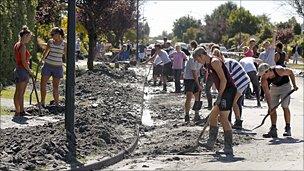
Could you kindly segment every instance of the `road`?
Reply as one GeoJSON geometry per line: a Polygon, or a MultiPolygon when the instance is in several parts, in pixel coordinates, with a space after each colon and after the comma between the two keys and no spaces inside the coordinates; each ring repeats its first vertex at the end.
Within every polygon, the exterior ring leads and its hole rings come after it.
{"type": "MultiPolygon", "coordinates": [[[[270,125],[270,119],[268,118],[263,126],[256,130],[255,131],[257,134],[254,141],[249,144],[245,144],[234,147],[235,155],[233,159],[227,159],[222,156],[218,156],[214,155],[214,152],[204,152],[196,154],[179,156],[175,155],[171,155],[147,156],[138,158],[136,157],[132,157],[108,168],[110,170],[303,170],[303,146],[304,142],[303,129],[303,77],[297,77],[296,79],[299,89],[299,90],[292,94],[290,109],[291,111],[291,117],[292,137],[286,138],[282,136],[285,126],[283,112],[281,108],[277,109],[278,115],[278,121],[277,125],[279,138],[275,139],[266,139],[262,138],[262,134],[268,132],[270,125]],[[168,158],[173,158],[173,160],[168,160],[168,158]]],[[[267,110],[266,103],[262,101],[262,108],[257,108],[253,106],[257,103],[253,100],[246,100],[243,114],[244,128],[250,129],[258,125],[266,114],[267,110]]]]}

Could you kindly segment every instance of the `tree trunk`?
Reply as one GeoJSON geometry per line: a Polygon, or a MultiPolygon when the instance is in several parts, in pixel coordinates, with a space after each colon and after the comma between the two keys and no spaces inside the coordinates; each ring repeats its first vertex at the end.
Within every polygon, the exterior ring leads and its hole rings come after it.
{"type": "MultiPolygon", "coordinates": [[[[97,36],[93,33],[89,33],[89,51],[87,63],[87,66],[89,70],[93,70],[93,60],[94,62],[95,53],[94,51],[97,39],[97,36]]],[[[92,30],[91,32],[93,32],[92,30]]]]}

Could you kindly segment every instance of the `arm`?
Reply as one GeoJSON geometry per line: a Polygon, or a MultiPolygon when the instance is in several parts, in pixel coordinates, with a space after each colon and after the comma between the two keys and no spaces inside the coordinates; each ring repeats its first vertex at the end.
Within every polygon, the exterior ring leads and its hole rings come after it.
{"type": "Polygon", "coordinates": [[[275,48],[276,44],[276,40],[277,32],[275,29],[273,32],[273,35],[271,47],[274,48],[275,48]]]}
{"type": "Polygon", "coordinates": [[[223,96],[222,95],[225,89],[227,82],[227,80],[224,74],[224,71],[222,69],[221,65],[222,65],[220,61],[218,60],[214,60],[216,61],[212,61],[211,64],[211,65],[215,71],[219,78],[220,82],[220,86],[218,92],[219,92],[219,96],[223,96]]]}
{"type": "Polygon", "coordinates": [[[41,60],[41,62],[44,61],[44,58],[45,60],[48,54],[49,54],[50,48],[50,41],[49,41],[46,46],[46,48],[43,52],[41,60]]]}
{"type": "Polygon", "coordinates": [[[196,84],[197,84],[198,87],[201,87],[200,82],[199,84],[198,76],[196,72],[198,70],[191,70],[192,72],[192,74],[196,84]]]}
{"type": "Polygon", "coordinates": [[[262,61],[264,60],[262,60],[258,58],[253,58],[253,61],[259,65],[264,62],[262,61]]]}
{"type": "Polygon", "coordinates": [[[278,59],[279,61],[280,55],[281,54],[276,53],[278,54],[276,54],[274,59],[277,64],[278,59]]]}
{"type": "Polygon", "coordinates": [[[151,61],[155,59],[155,58],[159,53],[159,51],[156,51],[153,55],[153,56],[148,59],[144,62],[142,63],[145,64],[146,64],[151,61]]]}
{"type": "Polygon", "coordinates": [[[264,76],[262,76],[261,81],[261,85],[265,95],[266,101],[269,109],[271,106],[270,106],[271,104],[271,99],[268,83],[267,78],[264,76]]]}
{"type": "Polygon", "coordinates": [[[28,63],[26,61],[26,49],[25,45],[22,45],[21,48],[21,61],[23,66],[27,71],[30,75],[33,75],[30,68],[29,67],[28,63]]]}

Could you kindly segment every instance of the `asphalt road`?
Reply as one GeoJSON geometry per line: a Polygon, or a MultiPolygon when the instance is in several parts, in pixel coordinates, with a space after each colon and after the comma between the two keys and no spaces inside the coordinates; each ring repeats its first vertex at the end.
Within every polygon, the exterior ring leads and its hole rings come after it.
{"type": "MultiPolygon", "coordinates": [[[[158,156],[154,157],[132,158],[126,159],[119,163],[108,168],[110,170],[303,170],[303,147],[304,143],[303,128],[303,77],[297,77],[296,79],[299,89],[299,90],[293,93],[290,106],[291,114],[292,137],[287,138],[282,136],[285,125],[282,108],[277,109],[278,115],[278,121],[277,125],[279,138],[275,139],[264,139],[261,135],[267,132],[270,126],[270,119],[268,118],[263,126],[253,132],[257,133],[255,139],[252,143],[236,146],[234,147],[235,155],[233,159],[228,159],[224,156],[215,156],[213,152],[207,152],[191,155],[179,156],[179,160],[165,160],[176,156],[158,156]]],[[[262,102],[262,108],[253,107],[257,104],[255,100],[246,100],[243,114],[244,128],[251,129],[260,124],[267,111],[267,106],[265,102],[262,102]]]]}

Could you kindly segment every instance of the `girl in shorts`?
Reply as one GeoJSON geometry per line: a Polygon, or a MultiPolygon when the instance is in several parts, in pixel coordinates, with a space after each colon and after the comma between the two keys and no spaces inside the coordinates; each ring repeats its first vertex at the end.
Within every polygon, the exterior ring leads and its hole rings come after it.
{"type": "Polygon", "coordinates": [[[41,104],[44,108],[45,107],[46,87],[48,81],[50,77],[52,77],[53,93],[54,103],[57,107],[59,104],[59,86],[60,80],[63,76],[63,58],[65,54],[66,56],[66,42],[63,40],[64,36],[64,32],[61,28],[57,27],[56,27],[51,30],[51,34],[52,38],[48,42],[46,48],[43,53],[43,57],[42,60],[44,63],[42,69],[41,86],[40,84],[41,92],[41,104]]]}
{"type": "Polygon", "coordinates": [[[15,115],[16,116],[22,116],[26,114],[25,110],[24,109],[24,95],[29,79],[29,77],[34,75],[31,70],[29,66],[30,62],[29,61],[30,57],[30,53],[27,48],[26,45],[30,42],[32,34],[30,30],[28,30],[27,26],[23,26],[22,30],[19,33],[19,40],[14,46],[14,53],[16,64],[15,75],[15,79],[16,87],[14,95],[15,115]]]}

